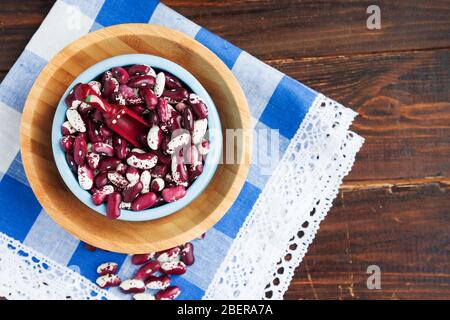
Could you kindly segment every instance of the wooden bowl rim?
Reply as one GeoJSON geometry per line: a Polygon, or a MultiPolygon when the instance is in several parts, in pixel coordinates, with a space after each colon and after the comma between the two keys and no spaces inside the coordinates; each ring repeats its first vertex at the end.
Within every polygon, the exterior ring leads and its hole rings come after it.
{"type": "MultiPolygon", "coordinates": [[[[249,170],[252,145],[252,138],[251,133],[243,144],[242,157],[247,157],[248,161],[241,161],[230,188],[230,194],[222,198],[214,211],[207,214],[203,220],[198,224],[162,241],[131,243],[122,242],[119,244],[102,241],[98,241],[98,237],[90,238],[69,222],[67,218],[58,212],[58,208],[52,205],[52,200],[41,190],[45,190],[45,182],[40,181],[37,177],[37,172],[44,169],[38,167],[33,159],[38,156],[32,153],[32,139],[27,133],[27,126],[32,123],[35,113],[33,108],[40,95],[35,96],[34,92],[39,91],[39,84],[47,84],[58,69],[78,51],[90,46],[97,41],[110,39],[121,36],[136,36],[148,34],[164,38],[169,41],[177,40],[187,46],[195,48],[197,54],[207,61],[212,61],[211,66],[221,75],[233,96],[235,103],[238,107],[243,129],[251,129],[251,119],[248,105],[244,94],[237,80],[222,60],[207,48],[197,41],[180,32],[162,26],[150,24],[123,24],[105,28],[86,34],[65,47],[49,61],[36,79],[30,91],[25,103],[21,122],[20,135],[20,145],[25,172],[31,187],[42,206],[51,217],[55,221],[66,230],[77,238],[94,246],[107,250],[126,253],[142,253],[158,251],[187,242],[209,230],[215,223],[219,221],[231,206],[237,197],[245,182],[249,170]],[[225,203],[225,208],[221,209],[220,205],[225,203]]],[[[171,215],[167,217],[156,220],[142,222],[112,221],[105,218],[103,223],[114,224],[127,224],[127,228],[134,224],[147,224],[149,228],[158,221],[175,219],[176,215],[171,215]]],[[[88,208],[69,191],[74,198],[92,214],[100,215],[94,211],[88,208]]],[[[221,166],[226,166],[226,164],[219,164],[218,172],[221,166]]],[[[51,149],[51,136],[48,143],[51,149]]],[[[194,200],[190,205],[198,201],[194,200]]]]}

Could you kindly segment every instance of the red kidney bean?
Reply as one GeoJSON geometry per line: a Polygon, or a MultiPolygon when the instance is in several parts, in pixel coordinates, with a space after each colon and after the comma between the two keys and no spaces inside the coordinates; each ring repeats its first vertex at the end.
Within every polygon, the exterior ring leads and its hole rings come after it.
{"type": "Polygon", "coordinates": [[[168,102],[172,104],[175,104],[186,101],[188,99],[189,93],[185,88],[175,88],[177,89],[164,90],[162,97],[168,102]]]}
{"type": "Polygon", "coordinates": [[[135,93],[134,89],[124,84],[123,84],[119,86],[119,88],[118,93],[122,95],[125,99],[130,99],[137,98],[136,94],[135,93]]]}
{"type": "Polygon", "coordinates": [[[88,150],[86,157],[87,164],[88,164],[90,168],[94,169],[94,170],[98,168],[99,163],[100,159],[100,155],[96,153],[89,151],[88,150]]]}
{"type": "Polygon", "coordinates": [[[147,88],[143,88],[140,90],[140,94],[141,96],[144,100],[145,104],[148,109],[153,110],[155,109],[158,103],[158,98],[154,92],[151,89],[147,88]]]}
{"type": "Polygon", "coordinates": [[[173,247],[156,253],[155,256],[158,261],[162,263],[176,260],[177,260],[177,262],[180,257],[181,250],[180,247],[173,247]]]}
{"type": "Polygon", "coordinates": [[[145,170],[153,168],[156,164],[158,160],[158,158],[156,154],[152,152],[148,153],[143,153],[131,152],[128,157],[127,160],[127,164],[130,166],[140,169],[145,170]]]}
{"type": "Polygon", "coordinates": [[[140,176],[140,174],[139,170],[133,167],[129,166],[127,169],[126,174],[126,178],[130,181],[128,182],[132,183],[136,181],[139,180],[140,176]]]}
{"type": "Polygon", "coordinates": [[[164,178],[167,173],[169,169],[169,167],[168,165],[158,164],[151,170],[151,176],[154,178],[164,178]]]}
{"type": "Polygon", "coordinates": [[[101,126],[100,124],[99,131],[104,143],[107,139],[108,139],[112,137],[114,132],[109,128],[106,125],[102,124],[101,126]]]}
{"type": "Polygon", "coordinates": [[[95,181],[95,186],[100,189],[107,185],[109,181],[107,177],[107,172],[100,172],[95,176],[94,183],[95,181]]]}
{"type": "Polygon", "coordinates": [[[143,186],[142,182],[141,181],[137,181],[134,183],[129,185],[123,190],[122,194],[123,198],[123,201],[130,203],[135,199],[142,190],[143,186]]]}
{"type": "Polygon", "coordinates": [[[114,262],[107,262],[102,264],[97,267],[97,274],[102,275],[111,274],[115,274],[118,270],[118,264],[114,262]]]}
{"type": "Polygon", "coordinates": [[[116,67],[111,70],[111,72],[114,78],[115,77],[120,84],[125,84],[128,82],[129,76],[129,75],[125,69],[121,67],[116,67]]]}
{"type": "Polygon", "coordinates": [[[155,192],[159,192],[163,190],[165,186],[165,181],[161,178],[155,178],[155,179],[151,181],[150,188],[151,191],[155,192]]]}
{"type": "Polygon", "coordinates": [[[84,121],[80,114],[77,110],[69,109],[66,112],[66,116],[70,124],[76,131],[81,132],[81,133],[86,132],[86,126],[84,121]]]}
{"type": "Polygon", "coordinates": [[[194,245],[193,247],[192,243],[189,242],[184,245],[182,250],[181,253],[181,258],[183,262],[186,266],[190,266],[194,264],[195,260],[194,251],[194,245]]]}
{"type": "Polygon", "coordinates": [[[120,284],[120,289],[125,293],[140,293],[145,292],[145,287],[146,289],[144,282],[141,280],[133,279],[129,279],[124,281],[120,284]]]}
{"type": "Polygon", "coordinates": [[[75,85],[65,98],[65,100],[64,100],[67,107],[68,108],[75,108],[79,105],[74,106],[73,103],[76,99],[75,100],[75,95],[74,93],[78,86],[82,84],[80,83],[79,83],[75,85]]]}
{"type": "Polygon", "coordinates": [[[199,119],[203,119],[207,118],[208,114],[208,109],[206,105],[198,95],[192,93],[189,97],[188,102],[190,106],[191,106],[194,113],[197,117],[199,119]]]}
{"type": "Polygon", "coordinates": [[[117,159],[123,160],[126,158],[127,154],[127,143],[124,139],[117,135],[113,137],[113,143],[114,153],[117,159]]]}
{"type": "Polygon", "coordinates": [[[92,195],[91,199],[94,205],[99,205],[105,202],[108,196],[114,192],[115,191],[113,186],[109,185],[106,185],[99,189],[95,189],[92,195]]]}
{"type": "Polygon", "coordinates": [[[180,275],[184,274],[187,270],[186,265],[181,261],[169,261],[161,263],[160,271],[165,274],[170,275],[180,275]]]}
{"type": "Polygon", "coordinates": [[[109,99],[112,95],[114,93],[119,91],[119,85],[120,87],[119,81],[112,77],[110,78],[105,80],[102,87],[102,97],[105,99],[109,99]]]}
{"type": "Polygon", "coordinates": [[[87,84],[78,84],[74,90],[74,95],[75,99],[83,102],[85,101],[87,96],[92,95],[97,95],[97,94],[94,89],[93,89],[87,84]]]}
{"type": "MultiPolygon", "coordinates": [[[[115,186],[121,189],[122,189],[128,186],[129,182],[126,178],[119,173],[115,171],[109,171],[107,175],[110,182],[115,186]]],[[[124,202],[128,202],[130,201],[126,201],[124,202]]]]}
{"type": "Polygon", "coordinates": [[[185,103],[181,102],[179,104],[178,102],[175,106],[175,110],[181,114],[183,113],[183,110],[188,106],[185,103]]]}
{"type": "Polygon", "coordinates": [[[131,77],[128,82],[128,86],[132,88],[138,88],[149,87],[154,86],[155,82],[155,78],[153,76],[147,75],[140,75],[132,77],[131,77]]]}
{"type": "Polygon", "coordinates": [[[174,181],[177,185],[180,185],[187,186],[188,175],[187,168],[185,164],[183,156],[176,155],[172,156],[172,160],[171,169],[172,177],[174,181]]]}
{"type": "Polygon", "coordinates": [[[103,116],[100,110],[98,109],[97,109],[92,113],[91,118],[95,123],[100,124],[104,121],[103,116]]]}
{"type": "Polygon", "coordinates": [[[73,148],[75,137],[71,135],[66,135],[61,138],[60,143],[61,147],[64,152],[72,152],[73,150],[73,148]]]}
{"type": "Polygon", "coordinates": [[[107,71],[104,73],[103,74],[101,78],[101,80],[102,86],[104,82],[112,78],[113,76],[111,71],[107,71]]]}
{"type": "Polygon", "coordinates": [[[148,110],[145,106],[141,104],[136,104],[138,105],[130,105],[127,107],[137,114],[142,116],[144,114],[147,112],[148,112],[148,110]]]}
{"type": "Polygon", "coordinates": [[[133,255],[131,260],[134,265],[139,265],[143,264],[147,262],[154,257],[155,254],[153,253],[147,253],[145,254],[137,254],[133,255]]]}
{"type": "Polygon", "coordinates": [[[145,102],[143,98],[139,97],[134,97],[136,98],[132,98],[126,99],[126,103],[130,106],[135,106],[139,105],[141,107],[139,107],[140,109],[145,102]]]}
{"type": "Polygon", "coordinates": [[[81,188],[85,190],[89,190],[93,187],[94,181],[94,173],[92,169],[86,164],[82,164],[78,166],[78,181],[81,188]]]}
{"type": "Polygon", "coordinates": [[[178,200],[182,198],[186,195],[186,188],[183,186],[176,186],[174,187],[166,188],[161,192],[163,199],[167,202],[173,202],[178,200]]]}
{"type": "Polygon", "coordinates": [[[161,122],[167,122],[170,120],[171,114],[171,113],[169,109],[167,101],[163,99],[159,99],[158,102],[156,109],[158,113],[159,118],[161,122]]]}
{"type": "Polygon", "coordinates": [[[132,210],[135,211],[139,211],[147,209],[154,206],[157,202],[158,201],[158,197],[155,193],[151,192],[147,192],[149,193],[142,194],[137,197],[132,203],[132,210]]]}
{"type": "Polygon", "coordinates": [[[103,140],[101,134],[100,136],[99,126],[92,120],[87,120],[86,122],[87,132],[87,136],[90,142],[93,143],[101,142],[103,140]]]}
{"type": "Polygon", "coordinates": [[[158,125],[160,121],[158,115],[156,111],[153,110],[149,112],[148,118],[148,122],[150,126],[158,125]]]}
{"type": "Polygon", "coordinates": [[[108,100],[113,104],[124,106],[127,104],[127,100],[125,98],[121,93],[117,92],[113,92],[108,100]]]}
{"type": "Polygon", "coordinates": [[[171,117],[169,121],[169,127],[170,131],[174,132],[182,128],[182,124],[183,120],[182,121],[182,116],[175,112],[176,114],[171,117]]]}
{"type": "Polygon", "coordinates": [[[77,132],[72,126],[69,121],[65,121],[62,125],[61,128],[61,132],[63,136],[69,135],[73,134],[77,132]]]}
{"type": "Polygon", "coordinates": [[[164,290],[157,292],[156,296],[156,300],[173,300],[177,298],[181,292],[180,288],[177,286],[171,286],[164,290]]]}
{"type": "Polygon", "coordinates": [[[116,169],[120,162],[120,160],[116,158],[112,157],[105,157],[100,160],[100,162],[98,168],[99,171],[102,172],[116,169]]]}
{"type": "Polygon", "coordinates": [[[162,290],[163,290],[169,287],[171,282],[170,276],[166,275],[161,275],[163,276],[149,276],[144,282],[146,286],[147,289],[162,290]]]}
{"type": "Polygon", "coordinates": [[[183,128],[191,132],[193,131],[194,127],[194,117],[191,108],[187,107],[183,109],[182,117],[183,115],[183,120],[182,125],[183,123],[183,128]]]}
{"type": "Polygon", "coordinates": [[[199,119],[194,121],[192,135],[192,142],[193,144],[197,144],[201,143],[206,133],[208,125],[208,121],[205,117],[205,119],[199,119]]]}
{"type": "Polygon", "coordinates": [[[149,262],[144,265],[138,270],[137,271],[134,276],[134,279],[143,280],[144,280],[148,277],[159,271],[161,266],[159,261],[155,260],[149,262]]]}
{"type": "Polygon", "coordinates": [[[79,165],[80,165],[84,164],[86,156],[87,148],[86,140],[84,135],[79,135],[74,139],[73,148],[73,155],[75,162],[79,165]]]}
{"type": "Polygon", "coordinates": [[[150,148],[151,149],[157,151],[160,147],[162,142],[163,136],[162,130],[156,125],[155,125],[150,128],[150,129],[147,136],[147,143],[150,148]]]}
{"type": "Polygon", "coordinates": [[[180,88],[183,86],[180,80],[171,74],[167,73],[165,73],[165,87],[168,89],[173,89],[180,88]]]}
{"type": "Polygon", "coordinates": [[[112,146],[108,144],[101,142],[97,142],[92,144],[91,149],[94,152],[98,153],[98,154],[110,157],[114,156],[114,150],[112,146]]]}
{"type": "Polygon", "coordinates": [[[102,276],[101,276],[96,279],[96,284],[101,288],[106,288],[119,286],[121,282],[120,278],[116,275],[112,274],[107,274],[102,276]]]}
{"type": "Polygon", "coordinates": [[[122,200],[122,196],[119,192],[115,192],[107,196],[107,207],[106,211],[107,213],[107,217],[110,219],[117,219],[120,215],[120,207],[119,207],[122,200]]]}
{"type": "Polygon", "coordinates": [[[66,160],[69,166],[74,173],[77,173],[78,169],[78,166],[75,161],[73,157],[72,153],[66,153],[66,160]]]}
{"type": "Polygon", "coordinates": [[[128,74],[131,76],[141,75],[145,75],[149,73],[151,68],[149,66],[140,64],[136,64],[138,65],[134,65],[128,68],[128,74]]]}

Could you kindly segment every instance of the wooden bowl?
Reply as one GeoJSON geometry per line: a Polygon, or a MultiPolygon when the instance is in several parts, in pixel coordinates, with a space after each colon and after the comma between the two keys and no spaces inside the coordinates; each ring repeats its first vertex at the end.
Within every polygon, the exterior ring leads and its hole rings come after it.
{"type": "Polygon", "coordinates": [[[158,251],[179,245],[198,237],[209,229],[225,214],[236,198],[243,185],[249,169],[252,142],[251,135],[247,134],[239,146],[234,146],[235,164],[220,164],[215,175],[206,189],[198,198],[186,207],[174,214],[161,219],[143,222],[112,221],[96,213],[84,205],[66,188],[59,175],[52,156],[51,143],[51,130],[53,115],[57,105],[67,87],[85,69],[100,61],[113,56],[132,53],[141,53],[157,55],[170,60],[182,66],[195,76],[206,89],[214,101],[219,113],[223,130],[228,129],[251,129],[251,120],[246,99],[236,79],[222,61],[208,49],[193,39],[181,33],[161,26],[144,24],[125,24],[102,29],[84,36],[65,48],[51,60],[38,77],[30,92],[24,108],[21,126],[21,151],[26,174],[32,188],[42,206],[55,221],[70,233],[93,246],[107,250],[132,254],[158,251]]]}

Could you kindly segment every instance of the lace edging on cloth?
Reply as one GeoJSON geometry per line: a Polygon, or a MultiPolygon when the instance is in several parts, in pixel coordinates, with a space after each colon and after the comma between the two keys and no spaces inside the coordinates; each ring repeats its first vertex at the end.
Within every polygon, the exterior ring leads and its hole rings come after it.
{"type": "Polygon", "coordinates": [[[41,254],[19,242],[0,232],[0,296],[13,300],[23,300],[27,299],[40,300],[66,300],[70,299],[77,300],[100,300],[105,299],[112,300],[116,298],[107,291],[101,289],[86,278],[67,267],[57,263],[45,257],[41,254]]]}
{"type": "Polygon", "coordinates": [[[270,178],[232,244],[224,260],[216,273],[203,298],[208,299],[281,299],[289,286],[294,271],[303,258],[319,227],[320,221],[324,219],[332,204],[343,178],[351,169],[356,154],[364,142],[363,138],[347,130],[357,113],[319,94],[291,142],[279,164],[270,178]]]}

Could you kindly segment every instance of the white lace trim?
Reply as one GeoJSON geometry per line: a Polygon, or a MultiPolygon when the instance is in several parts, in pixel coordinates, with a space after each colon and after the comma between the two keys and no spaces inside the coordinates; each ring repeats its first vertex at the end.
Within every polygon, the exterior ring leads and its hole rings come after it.
{"type": "Polygon", "coordinates": [[[232,244],[224,260],[216,273],[203,298],[208,299],[281,299],[288,287],[295,269],[301,261],[317,231],[321,220],[325,218],[344,176],[348,173],[363,142],[362,138],[347,130],[357,113],[322,95],[318,95],[276,169],[259,197],[232,244]]]}
{"type": "Polygon", "coordinates": [[[112,294],[105,290],[101,289],[86,278],[68,268],[49,259],[32,249],[0,232],[0,296],[9,299],[17,299],[22,300],[26,299],[39,300],[47,299],[52,300],[84,300],[117,299],[112,294]]]}

